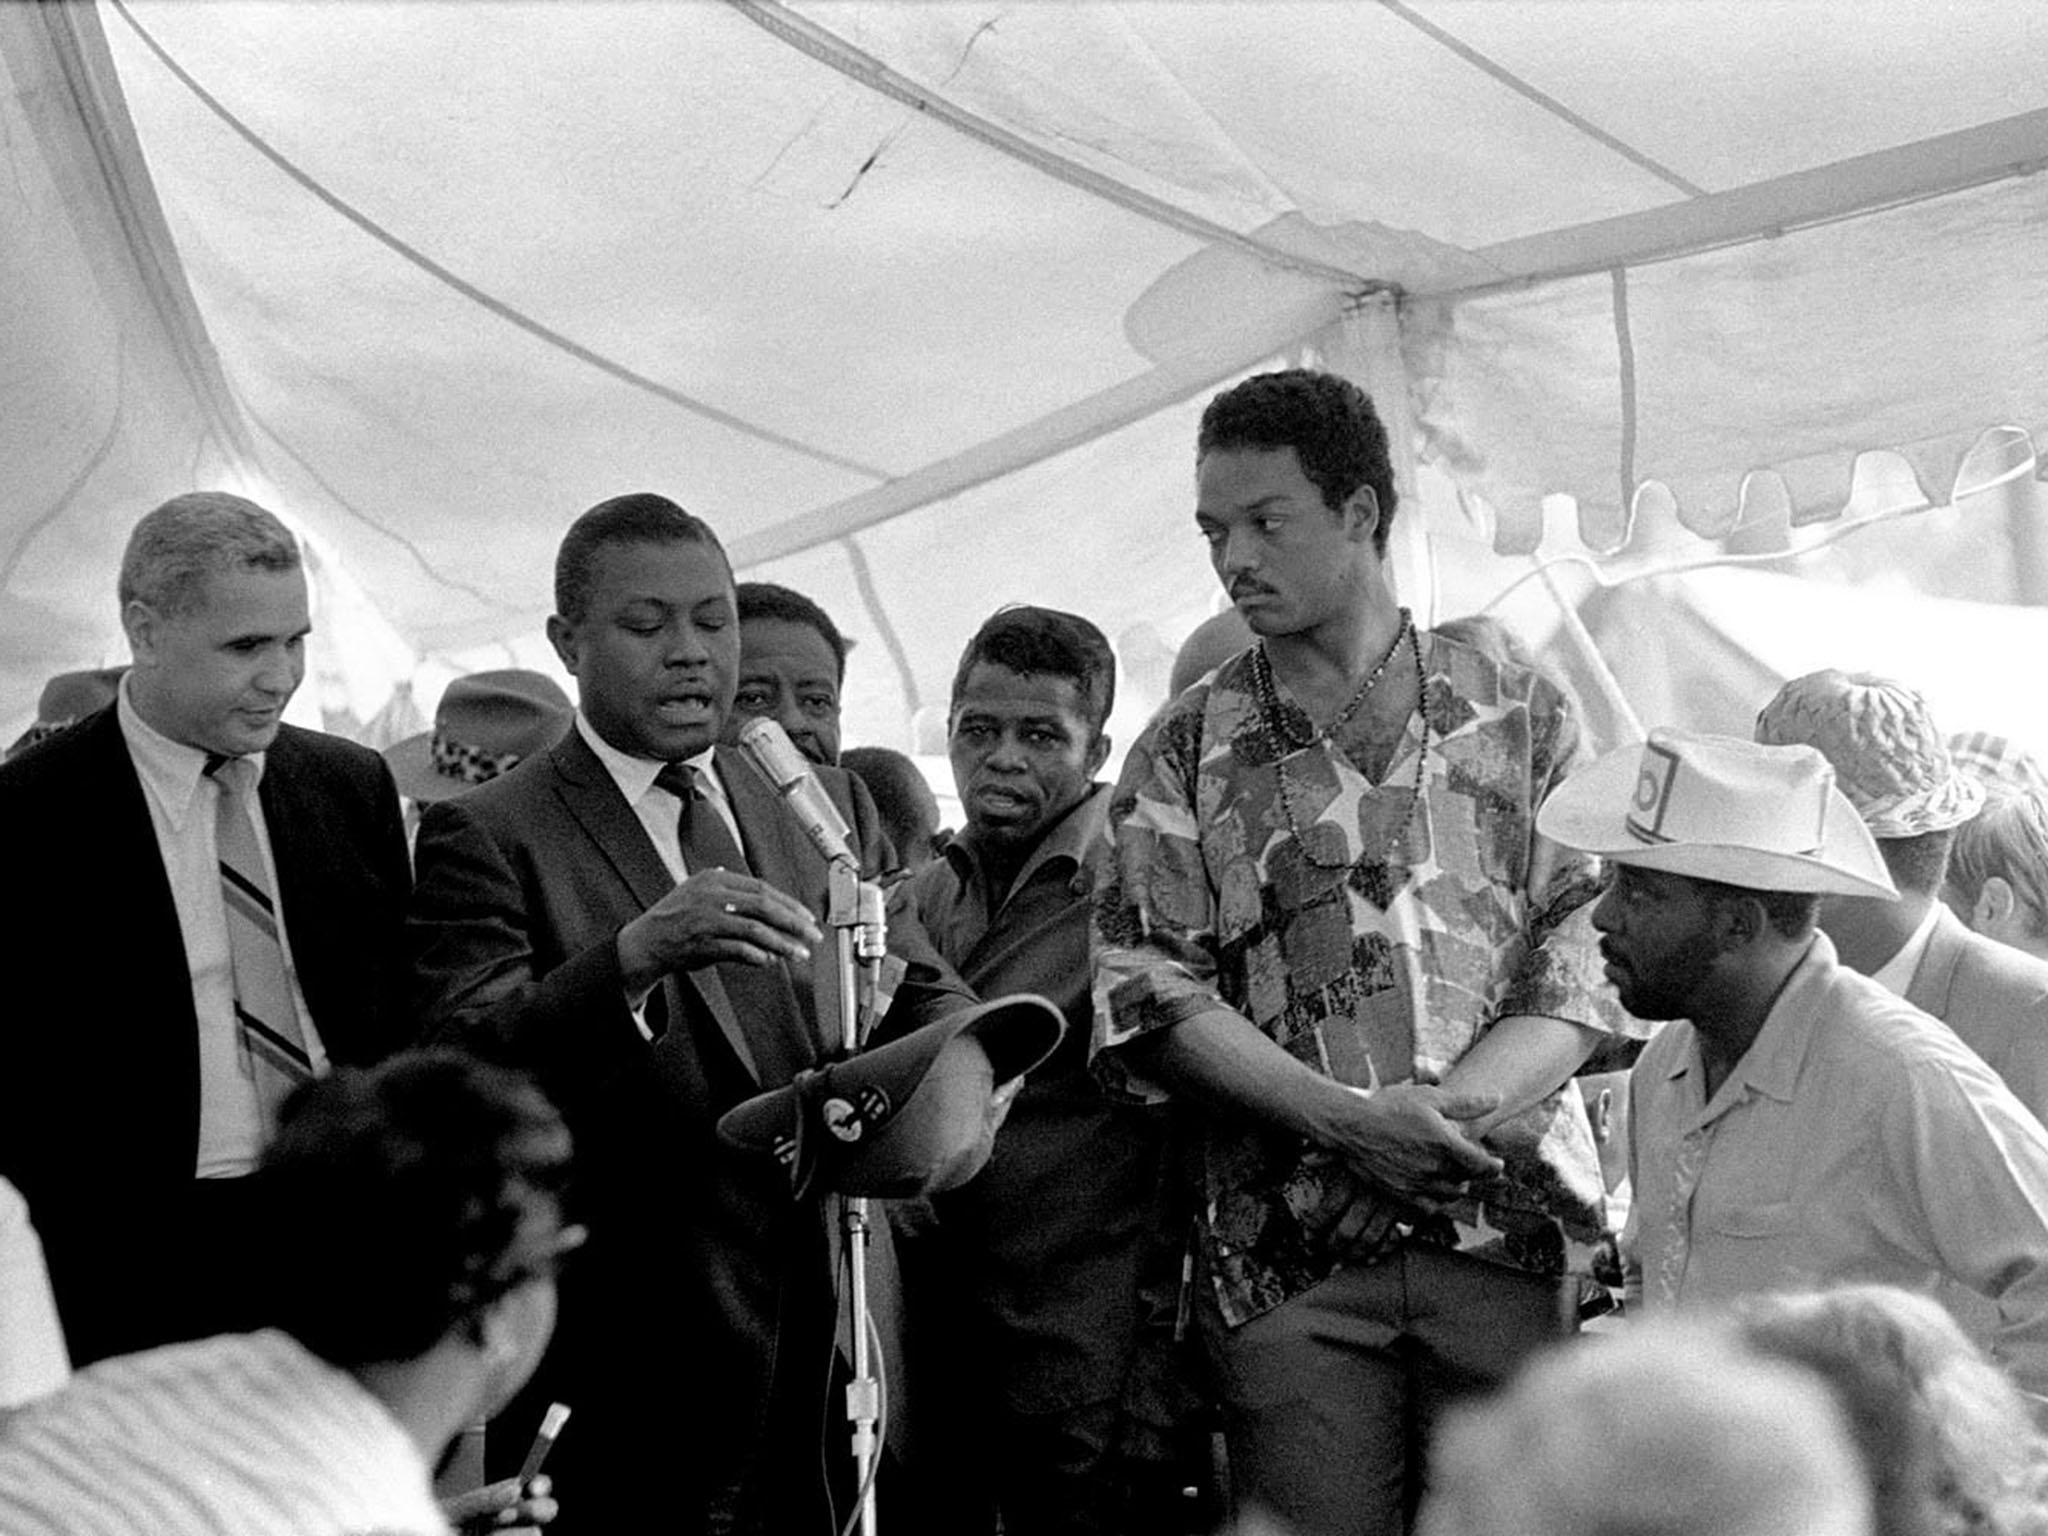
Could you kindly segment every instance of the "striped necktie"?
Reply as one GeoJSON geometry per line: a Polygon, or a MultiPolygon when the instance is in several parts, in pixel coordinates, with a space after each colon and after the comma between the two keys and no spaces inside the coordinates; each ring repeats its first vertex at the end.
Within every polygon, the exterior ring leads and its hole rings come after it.
{"type": "Polygon", "coordinates": [[[278,1107],[291,1088],[315,1076],[287,974],[276,903],[263,863],[252,816],[256,768],[247,758],[209,758],[206,770],[219,788],[216,822],[216,845],[230,945],[240,1059],[257,1092],[266,1136],[275,1128],[278,1107]]]}

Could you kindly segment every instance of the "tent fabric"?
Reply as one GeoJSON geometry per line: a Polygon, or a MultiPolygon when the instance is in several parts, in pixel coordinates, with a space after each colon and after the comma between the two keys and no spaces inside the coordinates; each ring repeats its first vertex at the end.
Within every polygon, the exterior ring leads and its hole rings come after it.
{"type": "Polygon", "coordinates": [[[50,672],[120,658],[110,578],[127,525],[162,496],[203,484],[248,490],[308,530],[320,557],[317,711],[338,724],[367,722],[409,675],[417,708],[459,668],[541,662],[552,550],[569,517],[609,493],[657,488],[710,518],[748,574],[809,590],[861,641],[849,679],[848,737],[911,746],[943,698],[960,641],[1000,601],[1029,599],[1083,611],[1119,639],[1135,683],[1215,602],[1189,512],[1194,418],[1213,387],[1276,360],[1330,360],[1371,373],[1416,458],[1402,579],[1425,608],[1444,563],[1416,535],[1478,532],[1508,576],[1523,552],[1605,556],[1662,519],[1711,553],[1738,522],[1828,519],[1872,476],[1893,505],[1948,499],[1958,463],[1984,430],[2005,427],[2022,474],[2048,415],[2042,163],[2048,162],[2047,17],[2034,1],[1384,0],[1377,4],[494,4],[76,2],[0,8],[0,348],[2,714],[15,719],[50,672]]]}

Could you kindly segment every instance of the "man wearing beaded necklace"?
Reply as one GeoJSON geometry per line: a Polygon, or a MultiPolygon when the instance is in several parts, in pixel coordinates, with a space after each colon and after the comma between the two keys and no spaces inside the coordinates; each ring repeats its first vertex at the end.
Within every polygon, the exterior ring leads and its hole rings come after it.
{"type": "Polygon", "coordinates": [[[1097,1069],[1139,1096],[1180,1100],[1195,1132],[1192,1308],[1221,1391],[1237,1503],[1301,1533],[1402,1530],[1413,1520],[1428,1429],[1447,1400],[1497,1383],[1536,1347],[1573,1326],[1578,1285],[1602,1231],[1598,1156],[1570,1075],[1621,1016],[1603,990],[1589,914],[1593,865],[1536,838],[1535,809],[1577,758],[1577,725],[1567,696],[1522,657],[1416,627],[1394,600],[1382,564],[1395,498],[1384,430],[1364,394],[1337,376],[1294,369],[1249,380],[1212,400],[1200,426],[1197,522],[1220,582],[1259,641],[1165,707],[1130,753],[1109,812],[1114,851],[1096,910],[1097,1069]]]}

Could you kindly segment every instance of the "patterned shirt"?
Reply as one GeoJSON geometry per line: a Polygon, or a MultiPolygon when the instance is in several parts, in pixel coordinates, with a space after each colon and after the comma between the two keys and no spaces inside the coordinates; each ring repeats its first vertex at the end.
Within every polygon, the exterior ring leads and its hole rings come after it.
{"type": "Polygon", "coordinates": [[[67,1388],[24,1409],[0,1434],[0,1530],[12,1536],[356,1536],[373,1531],[402,1536],[446,1536],[448,1526],[432,1496],[429,1471],[406,1429],[353,1378],[319,1359],[280,1331],[223,1336],[110,1359],[81,1371],[67,1388]]]}
{"type": "MultiPolygon", "coordinates": [[[[1428,731],[1417,800],[1421,717],[1412,715],[1380,784],[1361,771],[1369,730],[1357,721],[1278,760],[1254,692],[1248,651],[1166,706],[1131,751],[1111,806],[1112,871],[1097,900],[1097,1067],[1109,1081],[1150,1099],[1165,1095],[1122,1060],[1121,1046],[1223,1005],[1325,1076],[1368,1091],[1386,1082],[1438,1082],[1498,1017],[1533,1013],[1599,1029],[1633,1029],[1604,986],[1588,905],[1596,892],[1593,863],[1536,838],[1535,810],[1577,759],[1577,728],[1569,699],[1535,668],[1444,634],[1420,634],[1428,731]]],[[[1449,1210],[1429,1218],[1381,1197],[1335,1155],[1277,1127],[1203,1117],[1196,1198],[1207,1264],[1225,1320],[1235,1326],[1306,1290],[1403,1231],[1533,1273],[1585,1272],[1602,1231],[1602,1179],[1580,1095],[1569,1085],[1488,1135],[1506,1169],[1449,1210]],[[1361,1239],[1336,1244],[1338,1219],[1362,1199],[1378,1206],[1361,1239]]],[[[1305,741],[1315,728],[1293,704],[1281,700],[1282,729],[1305,741]]]]}

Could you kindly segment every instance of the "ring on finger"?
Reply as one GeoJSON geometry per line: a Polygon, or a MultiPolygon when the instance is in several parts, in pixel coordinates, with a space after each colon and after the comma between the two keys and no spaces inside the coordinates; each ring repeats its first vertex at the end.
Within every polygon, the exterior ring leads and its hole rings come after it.
{"type": "Polygon", "coordinates": [[[724,903],[722,908],[724,913],[729,916],[737,914],[738,909],[736,903],[728,901],[724,903]]]}

